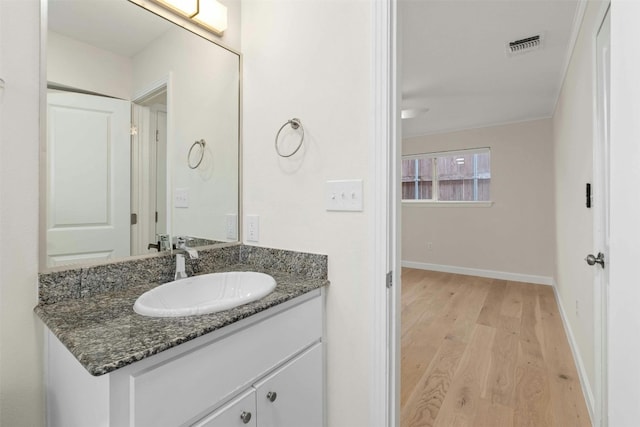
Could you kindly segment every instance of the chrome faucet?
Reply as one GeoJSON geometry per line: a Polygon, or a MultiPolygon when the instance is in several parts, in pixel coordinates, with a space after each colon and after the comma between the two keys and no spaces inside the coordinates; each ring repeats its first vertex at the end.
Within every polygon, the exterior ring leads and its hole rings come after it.
{"type": "MultiPolygon", "coordinates": [[[[176,251],[181,252],[187,253],[190,259],[198,259],[198,252],[193,248],[187,246],[187,241],[186,237],[178,236],[176,244],[176,251]]],[[[182,279],[188,277],[186,272],[185,265],[185,257],[183,253],[176,253],[176,270],[174,278],[175,280],[182,279]]]]}
{"type": "Polygon", "coordinates": [[[197,259],[198,257],[198,251],[193,248],[188,247],[187,245],[187,241],[186,237],[180,236],[177,239],[176,245],[176,249],[179,250],[186,252],[189,256],[190,259],[197,259]]]}
{"type": "Polygon", "coordinates": [[[183,254],[176,254],[176,269],[174,277],[174,280],[183,279],[188,277],[186,272],[185,265],[185,258],[183,254]]]}

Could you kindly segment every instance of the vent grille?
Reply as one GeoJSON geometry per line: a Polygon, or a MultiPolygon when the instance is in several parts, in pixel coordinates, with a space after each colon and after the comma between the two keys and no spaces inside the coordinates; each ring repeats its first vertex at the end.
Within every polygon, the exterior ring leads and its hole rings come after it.
{"type": "Polygon", "coordinates": [[[510,42],[507,45],[507,51],[509,55],[519,54],[531,51],[538,49],[542,46],[542,34],[536,35],[521,39],[510,42]]]}

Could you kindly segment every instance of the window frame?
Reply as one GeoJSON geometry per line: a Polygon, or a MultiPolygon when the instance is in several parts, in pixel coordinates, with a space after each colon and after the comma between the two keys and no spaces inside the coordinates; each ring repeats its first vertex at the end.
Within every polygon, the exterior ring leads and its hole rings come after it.
{"type": "Polygon", "coordinates": [[[430,207],[491,207],[494,203],[491,199],[492,192],[490,192],[490,200],[472,201],[457,201],[439,200],[439,183],[437,165],[436,159],[440,157],[452,157],[458,155],[462,156],[473,154],[483,154],[488,153],[491,160],[491,151],[490,147],[480,147],[468,149],[452,150],[424,153],[402,155],[401,160],[426,159],[431,159],[432,165],[432,199],[401,199],[402,204],[406,205],[430,207]]]}

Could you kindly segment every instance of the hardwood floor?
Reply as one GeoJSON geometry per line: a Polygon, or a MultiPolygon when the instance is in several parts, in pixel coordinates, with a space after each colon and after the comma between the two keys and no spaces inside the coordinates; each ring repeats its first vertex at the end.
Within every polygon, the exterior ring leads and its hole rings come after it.
{"type": "Polygon", "coordinates": [[[571,352],[551,287],[499,280],[412,269],[402,269],[402,302],[401,427],[434,426],[471,426],[484,427],[521,426],[542,427],[546,426],[569,427],[591,425],[571,352]]]}

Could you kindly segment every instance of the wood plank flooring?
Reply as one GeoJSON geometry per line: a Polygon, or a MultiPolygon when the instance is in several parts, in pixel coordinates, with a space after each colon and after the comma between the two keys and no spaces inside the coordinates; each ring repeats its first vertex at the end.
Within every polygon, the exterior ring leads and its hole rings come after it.
{"type": "Polygon", "coordinates": [[[552,289],[547,286],[404,268],[402,272],[401,427],[433,426],[474,426],[479,427],[544,426],[571,427],[591,426],[576,370],[552,289]]]}

